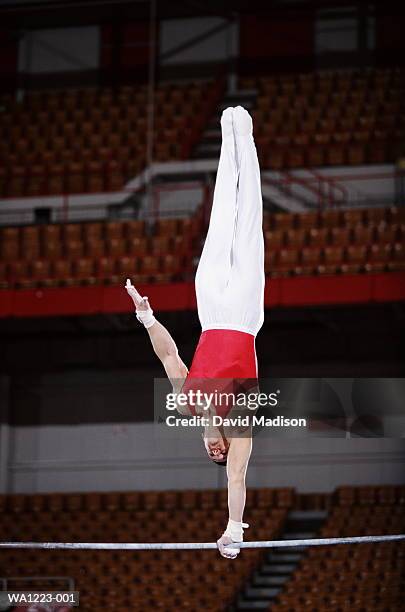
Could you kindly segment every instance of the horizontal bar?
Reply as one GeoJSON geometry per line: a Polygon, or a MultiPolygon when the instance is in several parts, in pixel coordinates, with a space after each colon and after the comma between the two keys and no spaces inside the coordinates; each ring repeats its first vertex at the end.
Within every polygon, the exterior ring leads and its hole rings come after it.
{"type": "MultiPolygon", "coordinates": [[[[176,550],[199,549],[217,549],[217,544],[213,542],[193,543],[85,543],[81,542],[75,543],[51,542],[0,542],[0,548],[27,549],[70,549],[93,550],[176,550]]],[[[405,534],[400,534],[396,535],[362,536],[348,537],[283,540],[257,541],[236,543],[228,547],[232,548],[234,547],[241,548],[276,548],[310,546],[325,546],[343,544],[375,543],[382,542],[405,541],[405,534]]]]}

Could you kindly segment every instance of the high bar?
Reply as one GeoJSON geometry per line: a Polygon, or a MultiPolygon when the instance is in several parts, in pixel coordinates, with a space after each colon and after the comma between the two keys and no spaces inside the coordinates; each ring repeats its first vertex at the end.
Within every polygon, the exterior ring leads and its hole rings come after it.
{"type": "MultiPolygon", "coordinates": [[[[0,548],[7,549],[26,549],[97,550],[183,550],[198,549],[202,550],[213,549],[218,549],[215,542],[189,543],[93,543],[78,542],[74,543],[56,542],[0,542],[0,548]]],[[[381,535],[323,538],[318,538],[283,540],[257,541],[236,543],[233,545],[229,545],[229,548],[237,547],[246,549],[269,548],[291,548],[305,546],[325,546],[345,544],[358,544],[405,541],[405,534],[398,534],[394,535],[381,535]]]]}

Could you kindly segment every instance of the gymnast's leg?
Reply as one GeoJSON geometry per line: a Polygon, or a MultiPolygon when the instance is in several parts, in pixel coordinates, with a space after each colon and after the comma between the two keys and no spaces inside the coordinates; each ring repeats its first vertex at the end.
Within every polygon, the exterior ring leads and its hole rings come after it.
{"type": "Polygon", "coordinates": [[[252,119],[247,111],[238,105],[233,112],[233,121],[236,149],[236,159],[238,171],[237,214],[235,233],[232,251],[233,266],[229,290],[233,306],[232,318],[234,323],[252,334],[256,335],[263,323],[264,315],[264,244],[262,224],[263,220],[263,207],[261,189],[260,170],[253,135],[252,119]]]}
{"type": "Polygon", "coordinates": [[[196,274],[195,280],[198,311],[202,328],[221,322],[221,297],[228,284],[232,265],[231,256],[232,246],[234,238],[237,208],[237,171],[235,153],[235,142],[232,122],[233,118],[233,108],[227,108],[222,115],[221,122],[222,142],[209,227],[205,243],[196,274]]]}

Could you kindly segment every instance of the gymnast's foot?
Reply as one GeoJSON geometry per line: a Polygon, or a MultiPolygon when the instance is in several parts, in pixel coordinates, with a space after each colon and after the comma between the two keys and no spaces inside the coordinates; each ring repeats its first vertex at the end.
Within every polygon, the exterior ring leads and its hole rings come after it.
{"type": "Polygon", "coordinates": [[[234,109],[231,107],[227,107],[223,112],[221,118],[221,122],[222,142],[226,147],[229,152],[232,159],[236,174],[237,170],[236,149],[235,137],[234,133],[233,122],[233,113],[234,109]]]}
{"type": "Polygon", "coordinates": [[[220,124],[221,122],[222,139],[225,140],[234,139],[233,124],[233,108],[228,106],[222,113],[221,119],[220,124]]]}
{"type": "Polygon", "coordinates": [[[248,111],[244,107],[238,106],[233,109],[233,125],[235,138],[236,156],[237,167],[239,172],[243,150],[247,142],[253,138],[253,124],[252,119],[248,111]]]}
{"type": "Polygon", "coordinates": [[[239,137],[253,133],[253,124],[252,119],[248,111],[244,107],[238,106],[233,109],[233,124],[235,135],[235,137],[239,137]]]}

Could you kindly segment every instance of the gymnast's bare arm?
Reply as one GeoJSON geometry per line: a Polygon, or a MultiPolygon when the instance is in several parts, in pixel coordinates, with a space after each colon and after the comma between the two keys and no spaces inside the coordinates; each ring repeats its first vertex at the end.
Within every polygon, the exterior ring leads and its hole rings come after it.
{"type": "MultiPolygon", "coordinates": [[[[181,389],[188,372],[187,368],[179,356],[177,347],[173,339],[166,328],[160,322],[153,318],[154,322],[147,329],[154,351],[163,364],[166,373],[172,384],[174,393],[179,393],[181,389]]],[[[151,311],[147,296],[143,298],[132,284],[128,278],[125,287],[125,288],[132,299],[134,303],[137,313],[151,311]]]]}
{"type": "MultiPolygon", "coordinates": [[[[228,494],[228,501],[229,519],[238,523],[243,521],[243,515],[246,499],[246,473],[252,449],[252,434],[251,428],[240,435],[235,435],[231,438],[227,460],[228,494]]],[[[225,547],[233,542],[232,538],[224,533],[217,542],[218,548],[222,557],[234,559],[238,554],[240,550],[225,547]]]]}

